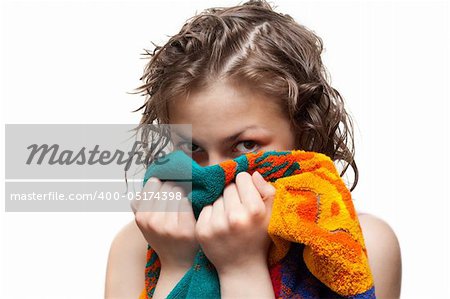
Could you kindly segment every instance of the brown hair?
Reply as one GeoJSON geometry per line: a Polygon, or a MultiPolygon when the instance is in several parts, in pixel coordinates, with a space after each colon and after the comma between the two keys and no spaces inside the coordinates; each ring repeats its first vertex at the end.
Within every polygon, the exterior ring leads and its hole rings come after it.
{"type": "MultiPolygon", "coordinates": [[[[188,93],[192,90],[205,87],[212,81],[225,78],[231,82],[246,82],[258,87],[259,91],[279,99],[286,110],[294,130],[298,149],[323,153],[333,160],[345,161],[346,164],[341,173],[342,177],[350,164],[355,173],[352,191],[358,182],[358,171],[354,158],[354,141],[352,120],[344,108],[344,102],[339,92],[330,85],[329,77],[320,57],[324,43],[314,32],[299,24],[290,15],[278,13],[264,0],[251,0],[240,5],[226,8],[210,8],[187,20],[178,34],[173,35],[165,45],[159,46],[153,43],[155,47],[152,53],[146,49],[146,54],[150,59],[141,78],[143,84],[135,90],[145,96],[145,103],[134,111],[145,110],[137,130],[148,124],[161,124],[168,123],[167,102],[180,95],[188,93]]],[[[142,130],[141,137],[144,142],[148,140],[148,130],[142,130]]]]}

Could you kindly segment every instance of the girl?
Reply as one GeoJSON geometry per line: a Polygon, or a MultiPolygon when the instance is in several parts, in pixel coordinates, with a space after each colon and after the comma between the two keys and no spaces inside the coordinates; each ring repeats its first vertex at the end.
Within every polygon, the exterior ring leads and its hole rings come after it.
{"type": "MultiPolygon", "coordinates": [[[[192,143],[184,142],[180,136],[173,136],[173,145],[191,155],[202,166],[216,164],[249,152],[275,150],[286,151],[296,149],[324,153],[334,161],[346,162],[341,177],[350,165],[356,174],[351,191],[357,185],[358,171],[354,160],[352,122],[343,105],[343,100],[337,90],[331,86],[321,59],[322,40],[311,31],[295,22],[289,15],[276,13],[266,1],[250,1],[240,5],[228,8],[211,8],[192,18],[164,46],[155,48],[142,78],[144,83],[138,90],[146,95],[141,126],[154,123],[192,124],[192,143]]],[[[191,266],[199,245],[218,271],[222,298],[274,298],[266,260],[270,241],[267,230],[275,190],[256,172],[252,175],[244,172],[239,174],[234,183],[227,186],[222,195],[214,204],[204,208],[196,222],[188,201],[180,201],[179,212],[135,212],[135,219],[118,233],[111,246],[106,279],[106,298],[137,298],[144,287],[144,271],[147,243],[151,244],[161,261],[161,271],[153,298],[164,298],[191,266]],[[230,260],[229,252],[235,252],[230,260]]],[[[393,230],[383,221],[368,214],[358,214],[368,252],[377,298],[398,298],[400,293],[401,265],[399,244],[393,230]]],[[[150,179],[142,191],[162,191],[183,192],[174,183],[150,179]]]]}

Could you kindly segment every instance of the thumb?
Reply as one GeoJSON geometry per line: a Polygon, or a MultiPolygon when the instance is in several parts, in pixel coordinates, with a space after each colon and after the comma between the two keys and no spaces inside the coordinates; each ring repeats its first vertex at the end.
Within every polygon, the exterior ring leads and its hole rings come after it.
{"type": "Polygon", "coordinates": [[[274,199],[276,190],[274,186],[273,186],[263,178],[261,174],[257,171],[255,171],[252,175],[252,179],[254,183],[255,186],[259,192],[264,202],[265,201],[270,201],[274,199]]]}

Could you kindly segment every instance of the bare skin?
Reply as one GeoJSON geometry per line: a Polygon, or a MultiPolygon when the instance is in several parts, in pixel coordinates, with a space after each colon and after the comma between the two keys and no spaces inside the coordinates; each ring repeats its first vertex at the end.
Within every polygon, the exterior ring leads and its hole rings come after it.
{"type": "MultiPolygon", "coordinates": [[[[137,298],[144,287],[143,275],[147,243],[157,244],[155,250],[161,260],[161,274],[153,298],[164,298],[175,285],[191,265],[199,244],[217,269],[221,285],[222,298],[274,298],[266,258],[270,240],[266,230],[270,216],[274,190],[257,174],[240,173],[236,178],[236,182],[227,186],[221,197],[212,205],[205,207],[196,223],[192,212],[135,212],[135,221],[128,224],[116,237],[112,244],[108,264],[105,293],[105,298],[137,298]],[[247,251],[235,249],[247,246],[253,246],[247,251]],[[236,252],[231,261],[228,252],[236,252]]],[[[249,152],[261,150],[290,150],[295,148],[293,135],[288,120],[275,99],[267,97],[243,86],[233,86],[223,81],[217,81],[207,89],[192,93],[186,98],[177,99],[169,105],[170,122],[176,124],[192,124],[192,148],[179,137],[175,137],[174,143],[182,150],[191,151],[193,159],[203,166],[216,164],[249,152]],[[238,134],[234,139],[226,138],[238,134]]],[[[401,265],[400,248],[396,236],[387,223],[369,214],[360,214],[359,218],[367,246],[371,268],[374,276],[377,298],[399,298],[401,281],[401,265]]],[[[176,187],[169,182],[163,183],[156,179],[146,185],[145,190],[172,190],[176,187]]],[[[189,135],[189,131],[179,135],[189,135]]]]}

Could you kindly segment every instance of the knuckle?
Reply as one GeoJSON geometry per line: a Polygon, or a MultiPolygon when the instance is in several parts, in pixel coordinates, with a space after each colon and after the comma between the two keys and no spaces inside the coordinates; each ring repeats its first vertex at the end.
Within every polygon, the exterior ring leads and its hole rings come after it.
{"type": "Polygon", "coordinates": [[[170,223],[165,223],[163,227],[161,229],[165,235],[169,236],[167,237],[171,237],[175,238],[179,236],[179,232],[176,223],[168,222],[170,223]]]}
{"type": "Polygon", "coordinates": [[[271,198],[275,197],[276,190],[275,187],[271,186],[273,185],[268,185],[267,188],[266,196],[270,198],[273,197],[271,198]]]}
{"type": "Polygon", "coordinates": [[[248,213],[251,218],[259,218],[263,216],[264,216],[265,212],[265,208],[263,204],[257,204],[259,205],[254,204],[256,205],[250,205],[252,206],[248,207],[248,213]]]}
{"type": "Polygon", "coordinates": [[[214,235],[218,235],[220,236],[225,235],[228,231],[228,225],[227,227],[226,223],[221,222],[217,222],[212,225],[212,230],[214,234],[214,235]]]}
{"type": "Polygon", "coordinates": [[[142,212],[138,212],[135,216],[135,221],[141,231],[146,232],[153,232],[157,231],[155,229],[156,225],[155,224],[157,221],[156,217],[155,217],[149,213],[142,212]]]}
{"type": "Polygon", "coordinates": [[[144,220],[145,220],[144,216],[142,212],[136,212],[135,215],[135,221],[138,226],[142,226],[144,224],[144,220]]]}
{"type": "Polygon", "coordinates": [[[147,224],[148,228],[154,231],[161,231],[162,226],[159,217],[156,216],[158,215],[152,215],[152,217],[149,217],[147,220],[147,224]]]}
{"type": "Polygon", "coordinates": [[[210,240],[212,235],[211,230],[207,227],[199,227],[197,226],[195,230],[195,235],[198,240],[203,242],[206,241],[210,240]]]}
{"type": "Polygon", "coordinates": [[[243,228],[247,226],[248,224],[248,220],[246,216],[242,213],[230,213],[228,216],[228,220],[230,228],[230,229],[235,230],[243,228]]]}
{"type": "Polygon", "coordinates": [[[172,192],[177,193],[181,193],[183,198],[185,195],[184,189],[179,186],[175,186],[172,188],[172,192]]]}

